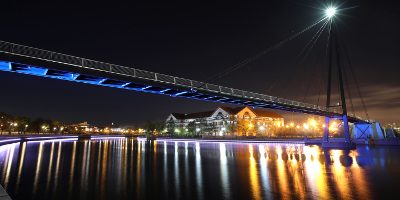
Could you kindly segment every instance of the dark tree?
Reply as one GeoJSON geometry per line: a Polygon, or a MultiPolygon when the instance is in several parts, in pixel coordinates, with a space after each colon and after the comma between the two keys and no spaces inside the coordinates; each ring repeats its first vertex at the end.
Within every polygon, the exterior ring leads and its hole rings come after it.
{"type": "Polygon", "coordinates": [[[187,127],[188,131],[187,131],[191,136],[192,134],[192,136],[196,134],[196,125],[195,121],[192,121],[188,123],[187,127]]]}
{"type": "Polygon", "coordinates": [[[42,126],[44,126],[44,119],[40,117],[36,119],[31,123],[31,128],[32,132],[39,133],[40,133],[41,129],[42,131],[42,126]]]}
{"type": "Polygon", "coordinates": [[[17,128],[18,132],[24,132],[24,134],[25,134],[28,127],[30,123],[30,119],[26,117],[21,117],[17,116],[16,118],[15,116],[15,120],[17,124],[17,128]]]}
{"type": "Polygon", "coordinates": [[[147,120],[147,121],[144,127],[145,133],[147,135],[149,135],[153,133],[156,128],[155,123],[150,120],[147,120]]]}
{"type": "Polygon", "coordinates": [[[157,132],[161,134],[163,133],[161,132],[165,129],[166,125],[164,122],[165,121],[156,121],[154,124],[154,126],[157,132]]]}
{"type": "Polygon", "coordinates": [[[172,134],[174,133],[176,128],[177,128],[177,125],[175,121],[171,119],[169,120],[168,120],[166,124],[167,132],[171,133],[172,134]]]}

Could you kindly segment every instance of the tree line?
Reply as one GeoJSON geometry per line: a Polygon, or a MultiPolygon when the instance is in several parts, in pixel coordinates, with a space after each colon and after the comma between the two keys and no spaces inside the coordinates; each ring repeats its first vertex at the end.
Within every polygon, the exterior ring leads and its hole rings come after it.
{"type": "Polygon", "coordinates": [[[20,134],[26,134],[27,132],[34,133],[42,133],[40,132],[49,133],[54,133],[60,129],[56,129],[60,126],[60,122],[59,122],[55,120],[45,119],[41,117],[35,119],[35,120],[31,121],[31,119],[27,117],[19,116],[13,116],[8,114],[4,112],[0,112],[0,128],[1,134],[7,134],[5,133],[11,134],[11,132],[17,132],[20,134]]]}

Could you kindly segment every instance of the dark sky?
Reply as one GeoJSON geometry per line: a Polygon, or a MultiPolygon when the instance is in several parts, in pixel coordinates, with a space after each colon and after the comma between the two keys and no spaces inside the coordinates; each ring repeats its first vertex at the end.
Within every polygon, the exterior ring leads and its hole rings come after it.
{"type": "MultiPolygon", "coordinates": [[[[323,11],[326,1],[307,0],[299,1],[265,0],[261,1],[168,1],[137,3],[133,1],[76,2],[68,1],[2,1],[0,37],[1,40],[72,55],[180,77],[202,81],[259,53],[295,34],[319,20],[325,15],[323,11]]],[[[133,124],[142,124],[148,119],[165,119],[171,112],[184,113],[212,110],[219,106],[229,105],[183,98],[175,98],[167,96],[44,78],[0,71],[0,111],[32,118],[41,117],[76,123],[86,121],[91,124],[104,125],[114,122],[118,125],[133,124]]],[[[362,92],[369,116],[381,123],[400,122],[400,82],[399,21],[398,6],[392,1],[352,0],[339,2],[341,9],[348,8],[339,12],[335,20],[343,36],[362,92]]],[[[284,75],[268,94],[277,96],[287,82],[288,84],[280,97],[303,102],[305,91],[309,88],[305,102],[317,104],[319,88],[316,74],[310,79],[320,51],[324,52],[323,43],[312,49],[303,64],[288,67],[317,31],[322,23],[289,42],[225,76],[215,81],[215,84],[262,93],[266,93],[279,76],[284,75]],[[293,79],[288,79],[294,74],[293,79]]],[[[356,114],[365,117],[353,79],[349,76],[351,93],[356,114]]],[[[321,93],[319,105],[325,105],[326,97],[326,74],[323,80],[325,86],[321,93]]],[[[293,117],[292,113],[281,113],[286,117],[293,117]]],[[[336,102],[338,95],[334,93],[332,102],[336,102]]],[[[337,81],[332,91],[337,93],[337,81]]],[[[353,111],[348,101],[349,112],[353,111]]]]}

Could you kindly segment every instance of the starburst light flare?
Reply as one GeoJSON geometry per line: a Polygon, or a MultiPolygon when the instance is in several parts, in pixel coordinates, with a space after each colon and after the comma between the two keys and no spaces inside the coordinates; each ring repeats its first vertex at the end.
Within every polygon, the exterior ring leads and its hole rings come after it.
{"type": "Polygon", "coordinates": [[[336,10],[334,8],[330,8],[325,12],[327,12],[327,16],[330,17],[331,17],[335,14],[336,10]]]}

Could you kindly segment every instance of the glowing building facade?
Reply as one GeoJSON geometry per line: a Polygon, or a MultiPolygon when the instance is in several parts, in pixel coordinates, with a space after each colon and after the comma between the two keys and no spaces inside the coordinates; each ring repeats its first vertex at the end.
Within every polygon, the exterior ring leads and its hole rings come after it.
{"type": "Polygon", "coordinates": [[[228,135],[254,135],[265,130],[270,126],[284,126],[284,117],[274,112],[270,111],[256,110],[247,106],[245,107],[238,107],[234,108],[228,107],[219,107],[215,110],[188,114],[171,113],[166,120],[167,124],[172,121],[174,121],[177,127],[187,128],[190,122],[196,121],[196,131],[203,134],[219,136],[228,135]],[[206,125],[201,125],[202,123],[206,125]]]}

